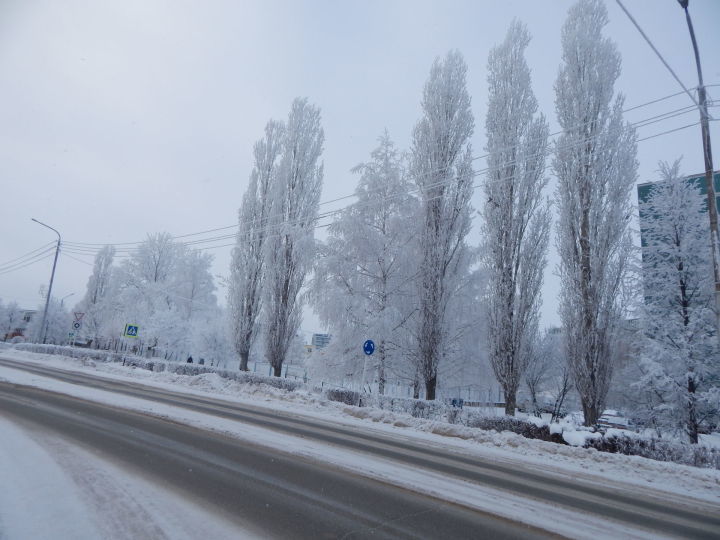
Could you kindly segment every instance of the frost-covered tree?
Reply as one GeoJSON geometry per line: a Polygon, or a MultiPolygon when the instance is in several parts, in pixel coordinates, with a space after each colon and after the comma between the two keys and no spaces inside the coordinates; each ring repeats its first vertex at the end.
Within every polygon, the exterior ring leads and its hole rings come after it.
{"type": "Polygon", "coordinates": [[[10,302],[4,305],[0,299],[0,339],[7,340],[9,334],[13,333],[16,329],[21,328],[23,313],[17,302],[10,302]]]}
{"type": "Polygon", "coordinates": [[[504,392],[506,414],[515,415],[517,392],[525,369],[532,356],[538,325],[541,289],[549,236],[550,218],[549,203],[542,194],[548,179],[544,175],[548,133],[548,126],[543,115],[537,115],[537,102],[531,88],[530,71],[523,55],[530,39],[526,26],[514,20],[504,42],[490,51],[488,63],[489,96],[486,123],[488,169],[485,191],[484,221],[485,249],[484,257],[489,279],[487,293],[489,350],[494,373],[504,392]]]}
{"type": "Polygon", "coordinates": [[[82,322],[82,328],[81,332],[83,336],[95,341],[102,336],[107,335],[108,331],[107,327],[113,316],[114,309],[112,288],[113,284],[113,263],[115,255],[115,248],[109,245],[104,247],[96,254],[92,273],[88,280],[85,296],[74,310],[85,313],[82,322]]]}
{"type": "MultiPolygon", "coordinates": [[[[65,344],[68,340],[68,335],[71,330],[71,324],[72,318],[67,308],[62,301],[53,296],[48,304],[47,318],[45,320],[45,343],[54,344],[65,344]]],[[[36,316],[31,321],[28,330],[28,336],[30,340],[38,342],[42,339],[43,333],[41,327],[42,321],[42,317],[36,316]]],[[[42,302],[38,307],[38,313],[41,313],[45,306],[44,297],[42,302]]],[[[46,297],[47,291],[43,286],[40,291],[41,296],[46,297]]]]}
{"type": "Polygon", "coordinates": [[[352,170],[361,175],[355,193],[357,201],[342,211],[329,230],[329,238],[322,248],[313,283],[313,303],[322,320],[331,330],[336,346],[340,344],[349,354],[340,354],[356,364],[361,353],[361,345],[365,339],[372,338],[376,344],[376,353],[369,359],[376,364],[366,372],[369,377],[377,376],[379,393],[383,395],[391,361],[397,365],[403,358],[402,334],[407,334],[413,310],[412,303],[407,301],[412,294],[417,259],[416,236],[417,200],[410,194],[411,186],[407,178],[401,157],[386,132],[379,140],[379,146],[372,152],[370,161],[357,166],[352,170]]]}
{"type": "Polygon", "coordinates": [[[267,237],[264,286],[265,292],[266,354],[276,376],[280,376],[284,360],[300,325],[303,301],[300,293],[307,274],[311,270],[315,254],[314,227],[317,219],[319,200],[322,187],[323,167],[318,162],[323,149],[324,135],[320,122],[320,110],[305,99],[296,98],[292,105],[282,142],[282,155],[271,188],[270,224],[273,233],[267,237]]]}
{"type": "Polygon", "coordinates": [[[560,257],[559,272],[561,280],[560,313],[566,334],[567,355],[582,404],[586,425],[594,425],[604,409],[618,347],[618,329],[624,310],[621,293],[627,269],[631,244],[628,227],[631,210],[629,195],[636,179],[636,138],[634,130],[622,120],[623,96],[617,96],[613,102],[614,84],[620,73],[620,56],[614,43],[601,33],[608,20],[605,6],[600,0],[582,0],[571,7],[562,31],[562,65],[555,85],[557,117],[563,133],[555,142],[553,168],[557,180],[556,201],[558,209],[557,246],[560,257]]]}
{"type": "Polygon", "coordinates": [[[175,301],[182,316],[186,320],[191,320],[201,311],[216,309],[217,301],[214,293],[215,287],[211,272],[213,258],[211,254],[193,249],[181,250],[181,255],[176,272],[174,289],[175,301]]]}
{"type": "Polygon", "coordinates": [[[567,399],[572,387],[572,379],[569,366],[565,356],[564,337],[560,329],[548,329],[538,340],[531,359],[524,375],[524,379],[533,412],[538,416],[543,412],[551,412],[551,422],[557,421],[565,409],[567,399]]]}
{"type": "Polygon", "coordinates": [[[192,332],[192,338],[190,344],[190,351],[198,360],[203,359],[205,364],[226,369],[234,356],[230,336],[226,326],[223,322],[227,316],[220,307],[212,309],[206,309],[200,313],[196,313],[193,319],[192,332]]]}
{"type": "Polygon", "coordinates": [[[254,167],[250,177],[250,181],[239,211],[239,228],[235,248],[233,249],[228,294],[229,313],[235,350],[240,357],[240,370],[247,371],[250,351],[257,334],[257,327],[262,305],[262,288],[266,254],[265,249],[267,235],[274,232],[268,232],[268,220],[271,203],[270,196],[270,188],[275,177],[282,150],[284,126],[281,122],[269,121],[265,128],[265,136],[254,145],[254,167]]]}
{"type": "Polygon", "coordinates": [[[203,316],[204,310],[214,310],[217,305],[212,277],[210,271],[211,259],[209,255],[200,253],[176,241],[167,232],[149,236],[118,269],[119,294],[118,299],[119,309],[125,322],[131,321],[140,325],[140,337],[149,348],[159,347],[173,351],[177,354],[189,352],[191,346],[193,321],[195,316],[203,316]]]}
{"type": "Polygon", "coordinates": [[[469,140],[474,130],[474,121],[470,106],[471,100],[466,88],[466,65],[460,53],[452,50],[444,59],[436,59],[424,88],[422,103],[423,117],[414,129],[411,155],[410,174],[420,191],[421,204],[420,231],[420,258],[418,286],[418,338],[417,351],[418,373],[425,386],[427,400],[435,399],[438,367],[448,337],[447,318],[448,306],[462,269],[469,256],[465,238],[471,227],[472,158],[469,140]]]}
{"type": "Polygon", "coordinates": [[[642,377],[635,386],[644,396],[651,423],[663,429],[681,429],[692,443],[697,443],[700,428],[717,423],[720,413],[720,360],[715,330],[711,252],[707,236],[707,202],[698,184],[686,181],[679,173],[679,160],[672,165],[661,163],[662,180],[654,185],[648,197],[640,202],[640,211],[643,216],[643,282],[645,291],[644,330],[646,339],[640,366],[642,377]]]}

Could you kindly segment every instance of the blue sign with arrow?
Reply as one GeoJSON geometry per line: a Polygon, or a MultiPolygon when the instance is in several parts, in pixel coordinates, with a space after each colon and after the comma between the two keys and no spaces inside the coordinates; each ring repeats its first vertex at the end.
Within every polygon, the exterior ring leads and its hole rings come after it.
{"type": "Polygon", "coordinates": [[[366,355],[372,355],[375,349],[375,345],[373,341],[371,340],[366,340],[363,345],[363,350],[366,355]]]}

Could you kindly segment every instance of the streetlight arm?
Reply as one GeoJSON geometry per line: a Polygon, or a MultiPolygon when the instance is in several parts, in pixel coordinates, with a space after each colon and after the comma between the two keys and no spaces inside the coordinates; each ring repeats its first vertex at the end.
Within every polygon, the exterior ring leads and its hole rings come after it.
{"type": "Polygon", "coordinates": [[[50,229],[56,233],[58,237],[58,241],[61,241],[61,236],[59,232],[57,230],[50,226],[34,218],[31,218],[31,220],[45,227],[50,229]]]}

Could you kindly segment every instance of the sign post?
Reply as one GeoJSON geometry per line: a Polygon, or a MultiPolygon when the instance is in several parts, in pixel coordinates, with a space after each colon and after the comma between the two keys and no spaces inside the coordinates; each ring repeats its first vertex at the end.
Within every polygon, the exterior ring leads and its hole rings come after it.
{"type": "Polygon", "coordinates": [[[72,325],[72,330],[69,334],[69,338],[71,339],[71,346],[75,346],[75,339],[79,332],[82,326],[82,320],[85,314],[84,312],[74,312],[74,321],[72,325]]]}
{"type": "MultiPolygon", "coordinates": [[[[363,392],[364,391],[364,387],[366,372],[367,358],[374,353],[375,345],[373,341],[368,339],[364,342],[363,347],[363,351],[365,355],[363,365],[362,377],[361,382],[361,387],[360,391],[363,392]]],[[[358,394],[358,406],[360,399],[360,392],[358,394]]]]}

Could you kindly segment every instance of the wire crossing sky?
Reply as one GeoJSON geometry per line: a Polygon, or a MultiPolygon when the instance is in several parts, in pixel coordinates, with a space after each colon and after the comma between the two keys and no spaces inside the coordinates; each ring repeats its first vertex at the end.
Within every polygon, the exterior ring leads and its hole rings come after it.
{"type": "MultiPolygon", "coordinates": [[[[49,279],[53,241],[48,232],[30,221],[32,216],[57,228],[65,239],[54,286],[58,298],[72,292],[81,299],[95,252],[105,243],[116,244],[119,256],[127,256],[148,233],[166,231],[195,249],[210,249],[215,256],[214,274],[227,275],[238,211],[252,165],[252,148],[269,118],[285,119],[293,97],[306,96],[321,109],[326,141],[322,159],[325,165],[321,227],[329,225],[338,210],[352,203],[357,179],[349,170],[367,158],[385,128],[400,149],[408,149],[413,127],[419,118],[422,88],[434,58],[456,47],[465,57],[475,125],[473,148],[476,187],[485,181],[486,62],[489,49],[502,40],[514,16],[526,23],[533,38],[526,53],[539,106],[557,133],[553,87],[560,63],[560,28],[572,1],[469,1],[308,2],[268,1],[190,3],[180,6],[167,2],[126,2],[119,4],[8,0],[0,4],[0,62],[4,98],[0,103],[0,164],[3,210],[0,214],[0,298],[33,308],[41,301],[37,291],[49,279]]],[[[703,171],[698,111],[617,4],[607,1],[610,22],[605,33],[617,43],[624,64],[616,88],[626,95],[626,119],[638,126],[639,181],[656,179],[657,162],[683,156],[682,172],[689,174],[703,171]]],[[[623,2],[686,87],[693,93],[698,81],[683,12],[675,0],[637,0],[623,2]]],[[[720,3],[713,0],[690,1],[707,84],[720,84],[720,40],[715,27],[720,19],[720,3]]],[[[551,253],[544,291],[543,326],[557,324],[555,261],[551,253]]],[[[481,209],[482,189],[475,189],[473,206],[481,209]]],[[[476,244],[480,238],[477,218],[470,240],[476,244]]],[[[709,99],[720,97],[720,86],[709,87],[709,99]]]]}

